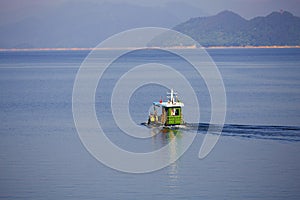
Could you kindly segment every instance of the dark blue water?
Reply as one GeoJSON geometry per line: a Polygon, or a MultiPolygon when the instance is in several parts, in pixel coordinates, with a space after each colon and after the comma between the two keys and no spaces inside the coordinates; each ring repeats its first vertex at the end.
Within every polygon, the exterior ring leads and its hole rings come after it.
{"type": "MultiPolygon", "coordinates": [[[[189,149],[179,160],[162,170],[145,174],[127,174],[106,167],[91,156],[80,142],[73,120],[72,111],[72,95],[73,85],[79,66],[89,52],[85,51],[0,52],[0,198],[5,199],[212,199],[300,199],[300,142],[300,49],[216,49],[208,51],[218,67],[224,80],[227,98],[227,110],[226,123],[219,141],[211,153],[203,160],[198,159],[199,149],[205,135],[210,117],[210,100],[205,84],[194,77],[185,64],[170,55],[155,51],[137,52],[119,60],[115,66],[130,66],[147,62],[162,62],[166,64],[182,66],[182,70],[195,84],[198,97],[201,102],[201,124],[189,124],[187,128],[173,133],[163,131],[149,140],[133,139],[125,135],[112,123],[108,100],[116,74],[120,74],[124,68],[117,69],[116,73],[107,73],[107,88],[99,86],[96,95],[96,104],[97,116],[109,133],[108,137],[118,145],[129,150],[139,152],[147,152],[165,145],[173,137],[179,141],[192,130],[198,130],[198,135],[189,149]]],[[[130,108],[133,120],[138,124],[146,120],[150,104],[155,98],[165,95],[165,88],[155,85],[148,85],[137,90],[130,101],[130,108]]],[[[109,58],[109,51],[103,51],[103,59],[109,58]]]]}

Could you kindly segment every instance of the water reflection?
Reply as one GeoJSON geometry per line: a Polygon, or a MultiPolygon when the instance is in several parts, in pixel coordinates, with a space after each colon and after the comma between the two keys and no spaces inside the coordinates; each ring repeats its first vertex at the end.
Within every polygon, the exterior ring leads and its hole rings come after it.
{"type": "Polygon", "coordinates": [[[162,155],[165,159],[169,159],[170,162],[173,162],[167,167],[167,171],[168,181],[167,186],[169,189],[173,189],[177,188],[178,184],[179,175],[178,174],[178,160],[174,162],[171,161],[175,159],[182,153],[182,147],[181,149],[183,135],[181,131],[179,129],[159,128],[153,128],[151,129],[151,133],[153,140],[153,145],[155,149],[161,148],[162,147],[166,145],[168,145],[169,153],[168,155],[162,155]],[[167,158],[164,156],[168,156],[167,158]]]}

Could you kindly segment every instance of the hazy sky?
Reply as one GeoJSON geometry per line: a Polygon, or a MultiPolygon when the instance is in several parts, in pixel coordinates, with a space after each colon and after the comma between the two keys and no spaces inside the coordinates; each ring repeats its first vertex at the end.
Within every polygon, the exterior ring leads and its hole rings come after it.
{"type": "Polygon", "coordinates": [[[208,14],[213,15],[223,10],[230,10],[235,12],[248,19],[257,16],[264,16],[268,14],[273,11],[278,11],[282,9],[292,12],[295,16],[300,16],[300,0],[0,0],[0,12],[1,22],[7,22],[16,21],[28,16],[33,15],[38,15],[38,13],[46,11],[54,6],[58,6],[68,1],[74,2],[79,1],[85,2],[90,1],[98,3],[108,2],[119,3],[125,3],[136,4],[144,6],[150,6],[155,7],[174,2],[183,2],[191,5],[198,8],[203,12],[208,14]]]}

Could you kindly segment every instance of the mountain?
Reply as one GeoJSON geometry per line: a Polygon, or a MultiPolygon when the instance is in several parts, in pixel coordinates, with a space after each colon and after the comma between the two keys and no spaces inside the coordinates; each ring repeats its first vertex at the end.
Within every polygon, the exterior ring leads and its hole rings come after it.
{"type": "MultiPolygon", "coordinates": [[[[300,18],[295,16],[288,12],[274,12],[267,16],[263,17],[257,17],[250,20],[246,20],[237,14],[229,11],[224,11],[214,16],[189,18],[195,16],[203,16],[203,12],[198,8],[189,5],[182,2],[174,2],[157,7],[134,5],[127,3],[119,3],[87,1],[67,1],[64,3],[40,12],[34,13],[30,16],[19,21],[0,25],[0,48],[47,48],[70,47],[94,47],[102,41],[114,34],[133,28],[151,26],[164,27],[169,28],[174,27],[174,30],[187,34],[197,41],[203,46],[242,46],[251,45],[255,46],[264,45],[300,45],[300,18]],[[181,21],[187,21],[176,26],[181,21]]],[[[185,41],[176,41],[168,37],[155,41],[163,46],[185,45],[193,45],[191,44],[185,44],[185,41]]]]}
{"type": "MultiPolygon", "coordinates": [[[[267,16],[263,17],[257,17],[250,20],[246,20],[237,14],[230,11],[224,11],[214,16],[193,18],[174,27],[174,30],[181,32],[191,37],[203,46],[258,46],[289,45],[300,45],[300,18],[295,16],[288,12],[273,12],[267,16]]],[[[164,41],[165,45],[168,43],[173,43],[170,41],[164,41]]]]}
{"type": "Polygon", "coordinates": [[[201,10],[183,3],[175,3],[171,5],[166,5],[159,7],[155,7],[135,5],[127,3],[119,3],[88,1],[67,1],[64,3],[50,8],[43,12],[39,12],[17,22],[7,24],[0,26],[0,48],[23,48],[64,47],[93,47],[102,41],[116,33],[133,28],[149,26],[167,27],[171,28],[182,21],[186,20],[193,16],[197,16],[202,15],[201,10]],[[180,10],[182,12],[176,12],[180,10]]]}

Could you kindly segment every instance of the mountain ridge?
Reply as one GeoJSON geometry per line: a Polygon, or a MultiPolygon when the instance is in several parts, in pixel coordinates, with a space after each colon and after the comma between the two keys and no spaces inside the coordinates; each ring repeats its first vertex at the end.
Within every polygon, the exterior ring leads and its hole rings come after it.
{"type": "MultiPolygon", "coordinates": [[[[87,48],[94,47],[100,42],[112,35],[128,29],[148,26],[169,28],[173,26],[174,30],[181,32],[191,37],[204,47],[217,46],[300,46],[300,18],[286,11],[282,12],[273,12],[266,16],[255,17],[248,20],[233,12],[228,10],[223,11],[213,16],[197,17],[193,17],[186,21],[175,26],[180,20],[173,14],[178,12],[173,11],[169,13],[163,8],[158,9],[121,4],[104,3],[100,5],[96,4],[77,4],[71,3],[51,10],[47,13],[43,13],[37,16],[33,16],[11,24],[7,24],[0,27],[0,48],[87,48]],[[144,18],[136,17],[143,14],[144,18]],[[169,17],[161,21],[165,16],[169,17]]],[[[160,43],[161,46],[178,46],[182,45],[170,40],[170,38],[164,38],[160,43]]],[[[177,10],[183,5],[173,5],[174,9],[177,10]]],[[[198,11],[188,7],[185,9],[191,9],[195,14],[198,11]]]]}
{"type": "Polygon", "coordinates": [[[247,21],[239,15],[231,11],[222,11],[216,15],[207,17],[202,17],[192,18],[174,27],[173,29],[183,33],[191,37],[205,47],[214,46],[300,46],[300,18],[286,11],[282,12],[273,12],[264,17],[256,17],[247,21]]]}

